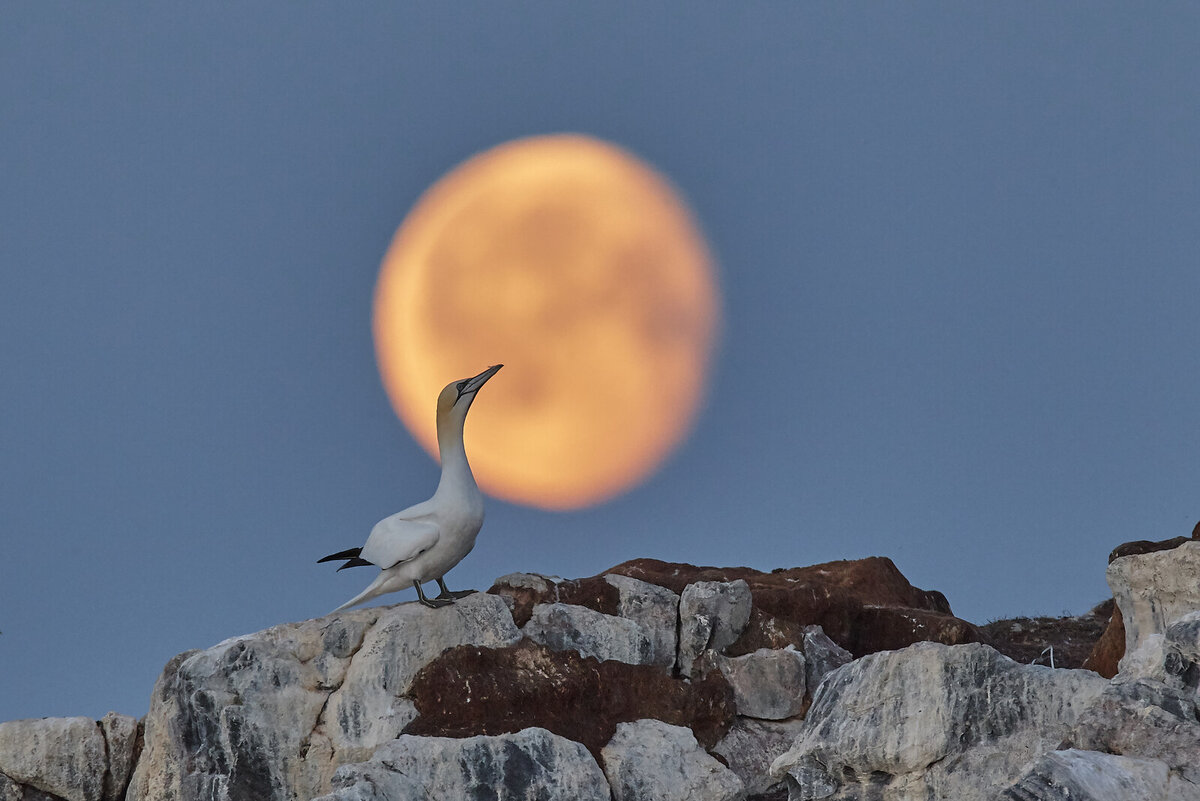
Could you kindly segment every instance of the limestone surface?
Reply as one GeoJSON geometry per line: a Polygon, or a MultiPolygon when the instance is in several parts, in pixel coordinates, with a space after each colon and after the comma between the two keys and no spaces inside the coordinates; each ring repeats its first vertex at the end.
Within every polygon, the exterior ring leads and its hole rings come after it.
{"type": "Polygon", "coordinates": [[[105,793],[105,776],[108,769],[107,753],[102,727],[94,720],[82,717],[16,720],[0,724],[0,774],[9,778],[10,788],[20,785],[71,801],[115,801],[119,796],[105,793]]]}
{"type": "Polygon", "coordinates": [[[670,725],[657,720],[647,719],[619,724],[612,739],[602,750],[604,773],[611,787],[613,801],[732,801],[745,798],[745,788],[738,776],[702,749],[689,729],[670,725]]]}
{"type": "Polygon", "coordinates": [[[1090,751],[1069,749],[1049,753],[1040,758],[1018,782],[1004,792],[1002,798],[1014,801],[1165,801],[1168,796],[1169,771],[1165,764],[1157,760],[1138,759],[1090,751]]]}
{"type": "Polygon", "coordinates": [[[706,666],[710,664],[719,669],[733,690],[736,708],[740,716],[771,720],[782,720],[799,714],[805,709],[806,675],[805,655],[791,646],[782,649],[763,649],[738,657],[728,657],[712,652],[706,652],[701,661],[706,666]]]}
{"type": "Polygon", "coordinates": [[[778,778],[770,776],[770,766],[773,761],[790,749],[803,726],[803,720],[770,721],[739,717],[734,722],[728,734],[712,749],[742,781],[748,794],[752,797],[765,795],[776,790],[785,791],[778,778]]]}
{"type": "Polygon", "coordinates": [[[522,629],[522,633],[534,641],[557,651],[574,651],[585,657],[591,656],[601,661],[613,660],[636,665],[655,664],[655,645],[650,634],[643,626],[631,619],[603,614],[583,606],[559,603],[538,605],[533,608],[530,619],[522,629]]]}
{"type": "Polygon", "coordinates": [[[818,690],[795,746],[772,764],[772,775],[786,777],[797,798],[857,798],[869,788],[885,801],[914,797],[953,798],[963,801],[990,799],[1017,780],[1023,767],[1039,755],[1056,747],[1107,682],[1092,672],[1018,664],[983,644],[948,646],[932,643],[920,643],[901,650],[874,654],[852,662],[829,674],[818,690]]]}
{"type": "MultiPolygon", "coordinates": [[[[1121,557],[1113,560],[1108,566],[1106,577],[1122,616],[1125,633],[1125,655],[1130,655],[1138,649],[1147,636],[1164,633],[1169,625],[1190,612],[1200,611],[1200,541],[1189,540],[1171,549],[1121,557]]],[[[1124,671],[1124,658],[1120,666],[1124,671]]]]}
{"type": "Polygon", "coordinates": [[[720,651],[736,641],[748,623],[752,604],[752,598],[749,586],[743,579],[730,582],[700,581],[686,586],[680,596],[679,611],[679,643],[677,665],[684,676],[692,675],[696,661],[705,650],[720,651]]]}
{"type": "Polygon", "coordinates": [[[333,779],[335,790],[320,801],[457,801],[470,798],[484,798],[494,801],[610,801],[607,780],[591,754],[581,745],[539,728],[531,728],[510,734],[459,739],[405,735],[381,746],[367,763],[342,766],[333,779]]]}

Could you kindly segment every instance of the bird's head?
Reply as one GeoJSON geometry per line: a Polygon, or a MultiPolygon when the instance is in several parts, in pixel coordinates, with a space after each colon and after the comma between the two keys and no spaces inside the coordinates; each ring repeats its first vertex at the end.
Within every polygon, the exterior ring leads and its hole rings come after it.
{"type": "Polygon", "coordinates": [[[490,367],[476,376],[452,382],[443,389],[439,396],[437,406],[437,417],[439,421],[446,419],[454,412],[461,417],[465,416],[477,392],[504,365],[498,364],[490,367]]]}

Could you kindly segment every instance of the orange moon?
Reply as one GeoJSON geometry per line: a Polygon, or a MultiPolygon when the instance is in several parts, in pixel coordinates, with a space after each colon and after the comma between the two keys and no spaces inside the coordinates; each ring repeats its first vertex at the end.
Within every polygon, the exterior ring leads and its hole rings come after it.
{"type": "Polygon", "coordinates": [[[601,502],[639,483],[655,470],[688,432],[702,395],[717,323],[718,303],[710,254],[686,205],[665,179],[633,155],[609,143],[581,135],[547,135],[511,141],[474,156],[448,173],[424,193],[398,230],[383,260],[374,301],[373,333],[382,381],[396,412],[420,444],[436,458],[435,403],[442,386],[501,362],[506,367],[482,389],[471,410],[465,430],[466,449],[476,478],[484,492],[517,503],[550,509],[572,509],[601,502]]]}

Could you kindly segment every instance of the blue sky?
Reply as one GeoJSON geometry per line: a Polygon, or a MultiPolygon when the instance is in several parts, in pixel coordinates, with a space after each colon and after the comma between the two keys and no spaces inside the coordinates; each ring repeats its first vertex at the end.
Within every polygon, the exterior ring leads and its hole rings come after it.
{"type": "Polygon", "coordinates": [[[155,676],[173,654],[278,623],[318,616],[355,594],[370,578],[314,564],[317,557],[362,541],[375,521],[432,493],[437,469],[394,417],[375,370],[369,315],[378,264],[396,227],[426,186],[473,153],[518,136],[571,130],[607,139],[653,163],[686,195],[718,260],[724,317],[708,395],[693,435],[648,483],[595,509],[555,514],[492,501],[476,550],[447,577],[452,587],[482,587],[511,570],[585,576],[635,556],[765,569],[885,554],[918,586],[944,591],[957,613],[972,620],[1083,611],[1106,596],[1105,555],[1120,541],[1187,534],[1200,515],[1200,269],[1200,12],[1194,4],[854,4],[426,3],[264,4],[8,4],[0,14],[0,524],[6,554],[0,572],[0,718],[146,712],[155,676]]]}

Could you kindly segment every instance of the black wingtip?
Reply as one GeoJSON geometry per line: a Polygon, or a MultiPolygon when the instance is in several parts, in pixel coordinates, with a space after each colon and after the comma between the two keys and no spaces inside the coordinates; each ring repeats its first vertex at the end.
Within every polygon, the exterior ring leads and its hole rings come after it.
{"type": "Polygon", "coordinates": [[[317,560],[318,563],[346,559],[353,559],[358,557],[361,552],[361,547],[352,548],[336,553],[329,555],[317,560]]]}
{"type": "Polygon", "coordinates": [[[339,571],[349,568],[361,566],[369,566],[373,564],[367,560],[355,557],[348,560],[336,570],[339,571]]]}

